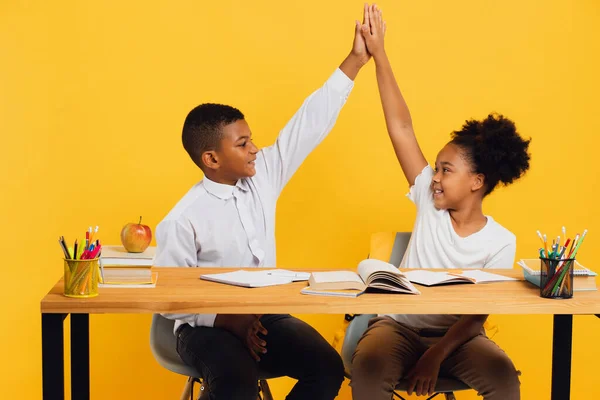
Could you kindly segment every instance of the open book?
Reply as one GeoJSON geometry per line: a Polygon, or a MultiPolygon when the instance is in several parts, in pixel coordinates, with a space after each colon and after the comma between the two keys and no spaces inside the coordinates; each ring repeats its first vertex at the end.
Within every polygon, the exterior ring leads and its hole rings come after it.
{"type": "Polygon", "coordinates": [[[431,286],[447,284],[462,283],[486,283],[508,281],[515,281],[517,279],[487,272],[480,270],[467,270],[461,273],[456,273],[438,272],[419,269],[421,270],[413,270],[405,273],[406,277],[412,282],[426,286],[431,286]]]}
{"type": "Polygon", "coordinates": [[[303,289],[301,293],[306,294],[332,296],[338,296],[355,297],[370,291],[383,291],[397,293],[420,294],[420,293],[405,276],[404,274],[391,264],[375,259],[368,259],[360,262],[357,269],[358,273],[351,271],[339,271],[313,272],[308,280],[309,286],[303,289]]]}

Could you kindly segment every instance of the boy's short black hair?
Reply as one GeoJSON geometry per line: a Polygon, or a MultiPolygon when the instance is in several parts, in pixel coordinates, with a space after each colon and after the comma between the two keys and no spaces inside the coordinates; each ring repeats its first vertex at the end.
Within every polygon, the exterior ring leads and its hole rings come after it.
{"type": "Polygon", "coordinates": [[[528,149],[531,139],[525,140],[519,134],[513,121],[498,114],[491,114],[482,120],[467,120],[461,130],[453,132],[451,142],[463,149],[463,154],[473,166],[474,172],[483,174],[485,178],[485,196],[491,193],[499,183],[508,185],[522,176],[529,168],[530,155],[528,153],[528,149]]]}
{"type": "Polygon", "coordinates": [[[185,120],[182,132],[182,141],[185,149],[193,161],[199,168],[204,169],[201,157],[204,152],[219,149],[222,136],[222,128],[226,125],[244,119],[244,115],[236,108],[226,105],[209,103],[205,103],[198,106],[189,112],[185,120]]]}

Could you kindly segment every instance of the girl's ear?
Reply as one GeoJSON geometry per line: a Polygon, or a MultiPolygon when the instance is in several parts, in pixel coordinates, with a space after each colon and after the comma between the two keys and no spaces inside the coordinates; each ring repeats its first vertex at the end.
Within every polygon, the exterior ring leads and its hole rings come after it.
{"type": "Polygon", "coordinates": [[[484,187],[485,183],[485,177],[482,173],[478,173],[473,175],[473,179],[472,186],[471,190],[474,192],[480,190],[484,187]]]}

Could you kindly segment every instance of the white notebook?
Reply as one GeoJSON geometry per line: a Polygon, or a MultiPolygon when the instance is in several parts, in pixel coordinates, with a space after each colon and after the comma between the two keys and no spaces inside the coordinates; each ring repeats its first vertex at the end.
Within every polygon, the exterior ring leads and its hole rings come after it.
{"type": "Polygon", "coordinates": [[[231,272],[216,274],[202,274],[199,279],[237,286],[253,288],[280,285],[291,283],[295,281],[303,281],[308,280],[310,273],[305,273],[278,269],[276,270],[270,270],[252,271],[240,270],[231,272]]]}

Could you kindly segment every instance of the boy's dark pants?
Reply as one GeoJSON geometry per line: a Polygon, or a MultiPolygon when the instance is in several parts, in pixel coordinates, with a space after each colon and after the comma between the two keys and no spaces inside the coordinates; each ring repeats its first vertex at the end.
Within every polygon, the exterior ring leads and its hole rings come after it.
{"type": "Polygon", "coordinates": [[[187,324],[182,325],[177,332],[177,351],[184,362],[196,368],[201,374],[208,387],[210,400],[257,400],[259,371],[274,376],[288,376],[298,380],[286,400],[333,400],[337,395],[344,377],[343,363],[337,352],[314,328],[302,321],[289,315],[264,315],[260,321],[268,332],[265,337],[267,353],[260,356],[262,361],[257,362],[252,358],[244,344],[234,335],[224,329],[204,327],[192,327],[187,324]]]}

